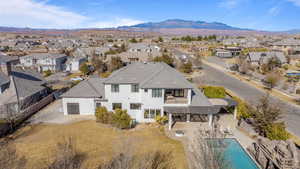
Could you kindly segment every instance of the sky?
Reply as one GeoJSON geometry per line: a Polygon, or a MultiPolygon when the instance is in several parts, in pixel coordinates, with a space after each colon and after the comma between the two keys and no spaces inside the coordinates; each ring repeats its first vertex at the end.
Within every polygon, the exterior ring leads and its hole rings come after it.
{"type": "Polygon", "coordinates": [[[232,26],[259,30],[278,31],[294,29],[300,29],[300,0],[0,0],[0,26],[19,27],[68,29],[81,28],[101,28],[114,27],[128,25],[133,25],[145,22],[153,22],[162,21],[168,19],[180,19],[213,22],[221,22],[232,26]]]}

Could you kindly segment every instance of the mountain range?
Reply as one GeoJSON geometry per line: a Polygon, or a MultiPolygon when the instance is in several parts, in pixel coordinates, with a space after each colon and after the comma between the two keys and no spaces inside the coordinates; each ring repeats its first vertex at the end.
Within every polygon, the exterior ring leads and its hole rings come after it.
{"type": "Polygon", "coordinates": [[[26,32],[41,32],[45,33],[50,32],[61,32],[65,33],[70,32],[84,30],[121,30],[141,32],[156,32],[164,34],[179,35],[187,34],[196,35],[204,34],[205,35],[209,34],[224,35],[231,35],[254,34],[296,34],[300,33],[300,29],[296,29],[292,30],[276,32],[267,31],[253,30],[245,28],[240,28],[228,25],[223,23],[217,22],[195,21],[186,20],[178,19],[170,19],[165,21],[157,22],[148,22],[130,26],[122,26],[115,28],[107,28],[103,29],[97,28],[75,29],[70,30],[64,29],[39,29],[27,28],[5,27],[0,27],[0,32],[15,32],[19,33],[26,32]]]}
{"type": "Polygon", "coordinates": [[[167,20],[160,22],[151,22],[143,23],[131,26],[127,26],[117,27],[120,29],[128,29],[133,28],[148,29],[152,30],[159,29],[205,29],[224,30],[250,30],[248,29],[244,29],[230,26],[226,24],[218,22],[213,22],[197,21],[193,21],[178,19],[169,19],[171,20],[167,20]]]}

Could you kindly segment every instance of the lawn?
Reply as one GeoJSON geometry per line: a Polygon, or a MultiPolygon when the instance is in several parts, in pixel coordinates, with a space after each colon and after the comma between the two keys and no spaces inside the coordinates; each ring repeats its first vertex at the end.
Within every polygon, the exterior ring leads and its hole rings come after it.
{"type": "Polygon", "coordinates": [[[56,145],[59,141],[71,137],[75,139],[77,149],[81,152],[85,154],[84,168],[94,168],[101,162],[109,160],[118,150],[123,140],[128,140],[133,143],[136,147],[135,149],[137,154],[156,150],[167,151],[172,150],[174,157],[174,163],[177,169],[183,169],[187,168],[187,164],[182,144],[177,141],[169,139],[160,128],[154,126],[144,125],[139,126],[135,129],[125,131],[121,131],[95,122],[96,121],[84,121],[65,125],[44,125],[28,126],[19,130],[15,135],[15,142],[18,154],[25,156],[28,160],[26,168],[41,168],[46,162],[51,161],[56,145]]]}

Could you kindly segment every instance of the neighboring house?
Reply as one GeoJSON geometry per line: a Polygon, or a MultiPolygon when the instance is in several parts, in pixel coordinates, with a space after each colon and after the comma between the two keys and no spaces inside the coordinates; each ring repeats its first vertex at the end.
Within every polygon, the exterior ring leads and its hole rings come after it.
{"type": "Polygon", "coordinates": [[[216,56],[222,58],[232,58],[233,56],[231,52],[226,50],[221,49],[217,49],[216,52],[216,56]]]}
{"type": "Polygon", "coordinates": [[[217,49],[216,52],[216,56],[222,58],[231,58],[237,56],[239,56],[241,52],[241,48],[237,47],[225,47],[223,48],[217,49]]]}
{"type": "Polygon", "coordinates": [[[18,57],[14,56],[9,56],[1,54],[0,55],[0,94],[4,92],[4,90],[8,88],[9,86],[9,80],[8,75],[9,77],[9,72],[11,71],[11,67],[12,65],[16,65],[19,61],[18,57]]]}
{"type": "Polygon", "coordinates": [[[67,59],[66,64],[66,71],[75,72],[81,71],[80,70],[80,68],[81,64],[82,64],[87,61],[87,58],[85,57],[75,58],[71,57],[67,59]]]}
{"type": "Polygon", "coordinates": [[[287,59],[284,54],[283,52],[250,52],[247,57],[248,62],[249,62],[254,65],[258,65],[267,64],[270,59],[274,58],[278,60],[279,64],[283,64],[287,63],[287,59]]]}
{"type": "Polygon", "coordinates": [[[286,53],[287,54],[292,54],[294,50],[297,50],[297,48],[300,48],[300,40],[296,39],[283,39],[283,40],[276,42],[272,44],[273,49],[278,50],[280,50],[286,53]]]}
{"type": "Polygon", "coordinates": [[[9,110],[6,108],[9,107],[10,112],[19,112],[19,110],[22,110],[37,102],[49,94],[50,90],[50,89],[45,86],[46,82],[40,74],[36,72],[32,71],[26,71],[19,69],[14,69],[8,68],[7,71],[6,79],[9,79],[9,87],[1,94],[0,95],[0,109],[1,111],[5,110],[9,110]]]}
{"type": "Polygon", "coordinates": [[[64,64],[67,59],[67,56],[63,54],[42,53],[41,53],[35,53],[21,57],[20,58],[20,62],[22,66],[27,67],[31,67],[35,68],[40,72],[49,70],[52,71],[56,72],[57,71],[62,71],[64,67],[64,64]]]}
{"type": "Polygon", "coordinates": [[[138,43],[134,44],[130,44],[129,46],[129,49],[125,52],[120,53],[116,55],[108,55],[106,59],[110,62],[111,58],[117,56],[121,58],[121,59],[124,63],[141,62],[146,62],[150,60],[154,57],[161,56],[160,47],[153,45],[145,43],[138,43]]]}
{"type": "Polygon", "coordinates": [[[220,107],[216,106],[198,89],[191,84],[181,73],[164,63],[133,63],[112,73],[110,77],[106,79],[96,78],[91,78],[80,83],[62,95],[63,109],[65,115],[71,114],[90,115],[94,115],[96,107],[105,106],[110,112],[118,108],[127,110],[132,119],[138,122],[154,122],[156,116],[168,115],[170,120],[169,127],[171,129],[172,119],[179,116],[186,117],[186,121],[190,121],[191,117],[203,115],[209,117],[209,124],[211,124],[213,115],[219,112],[220,107]]]}

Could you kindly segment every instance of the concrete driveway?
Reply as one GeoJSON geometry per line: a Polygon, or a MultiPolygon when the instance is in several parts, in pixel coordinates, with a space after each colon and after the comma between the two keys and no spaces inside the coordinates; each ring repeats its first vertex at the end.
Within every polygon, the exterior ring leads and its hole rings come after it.
{"type": "Polygon", "coordinates": [[[51,124],[66,124],[80,121],[87,120],[95,120],[95,117],[93,116],[73,115],[67,115],[67,116],[63,114],[62,104],[62,100],[60,99],[53,102],[38,112],[27,121],[31,123],[32,124],[38,124],[42,123],[51,124]]]}

